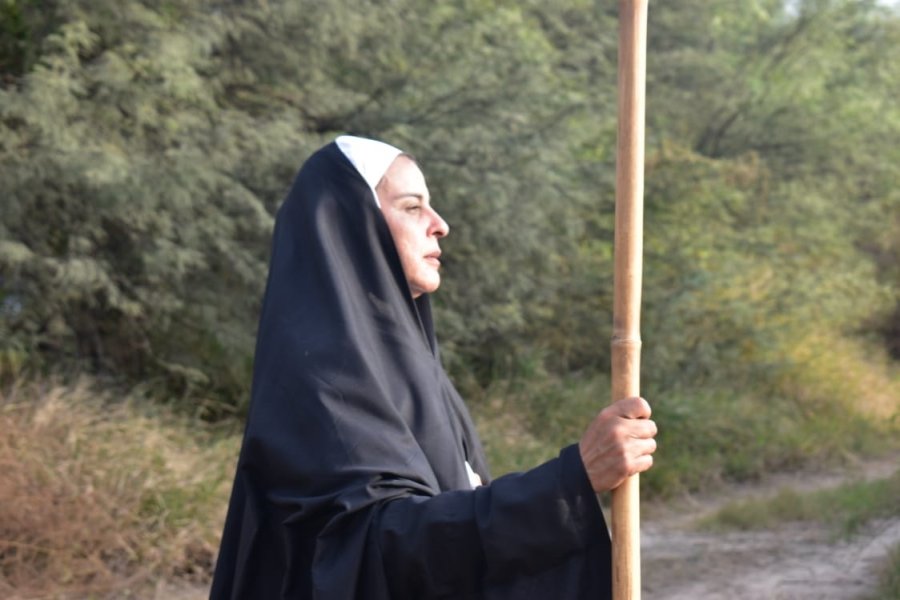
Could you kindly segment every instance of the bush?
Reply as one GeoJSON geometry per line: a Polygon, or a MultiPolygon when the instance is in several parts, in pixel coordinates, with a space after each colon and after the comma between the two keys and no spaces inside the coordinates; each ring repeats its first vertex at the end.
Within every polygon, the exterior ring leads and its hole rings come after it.
{"type": "Polygon", "coordinates": [[[222,437],[157,410],[154,414],[99,390],[94,383],[84,380],[69,385],[57,382],[19,382],[4,389],[0,395],[0,597],[94,597],[139,589],[160,578],[204,582],[209,581],[227,502],[237,441],[232,437],[222,437]]]}

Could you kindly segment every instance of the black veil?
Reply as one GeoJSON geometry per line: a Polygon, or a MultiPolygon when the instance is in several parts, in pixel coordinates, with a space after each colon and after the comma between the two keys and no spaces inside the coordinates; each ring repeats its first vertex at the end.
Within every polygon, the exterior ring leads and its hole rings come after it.
{"type": "Polygon", "coordinates": [[[610,540],[575,446],[539,468],[491,482],[481,446],[465,406],[441,367],[428,295],[412,298],[389,230],[367,182],[334,142],[317,151],[302,167],[276,219],[271,262],[257,340],[251,404],[213,584],[211,598],[476,598],[608,597],[610,540]],[[467,461],[488,485],[472,490],[466,468],[467,461]]]}

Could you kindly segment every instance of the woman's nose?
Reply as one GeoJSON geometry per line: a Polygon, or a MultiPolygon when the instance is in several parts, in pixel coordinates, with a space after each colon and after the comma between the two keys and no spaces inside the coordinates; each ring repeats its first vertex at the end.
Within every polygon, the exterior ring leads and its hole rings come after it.
{"type": "Polygon", "coordinates": [[[441,238],[447,236],[449,233],[449,226],[445,220],[436,211],[432,209],[432,222],[430,228],[430,233],[436,237],[441,238]]]}

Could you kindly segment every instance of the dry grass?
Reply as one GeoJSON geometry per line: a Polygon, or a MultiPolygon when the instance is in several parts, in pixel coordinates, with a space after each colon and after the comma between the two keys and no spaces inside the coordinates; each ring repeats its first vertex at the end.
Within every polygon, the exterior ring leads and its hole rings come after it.
{"type": "Polygon", "coordinates": [[[894,548],[889,557],[885,562],[881,570],[878,589],[873,595],[866,598],[866,600],[890,600],[900,598],[900,546],[894,548]]]}
{"type": "Polygon", "coordinates": [[[814,405],[817,398],[830,398],[839,401],[849,410],[866,418],[885,421],[900,419],[900,367],[888,357],[883,348],[849,337],[836,335],[830,332],[816,332],[798,340],[786,350],[787,358],[803,367],[789,372],[789,381],[782,382],[782,386],[793,393],[800,402],[814,405]]]}
{"type": "MultiPolygon", "coordinates": [[[[900,368],[881,348],[858,340],[833,335],[812,334],[773,350],[771,363],[782,365],[781,376],[756,383],[711,382],[694,388],[681,382],[643,389],[654,407],[654,418],[660,427],[654,468],[641,479],[642,496],[648,499],[709,489],[728,481],[753,481],[775,472],[849,464],[869,456],[883,456],[900,447],[900,368]]],[[[542,374],[512,382],[496,382],[470,403],[495,477],[509,471],[526,469],[556,455],[561,446],[576,442],[596,412],[608,403],[609,386],[606,374],[558,379],[542,374]]]]}
{"type": "Polygon", "coordinates": [[[785,522],[819,522],[829,525],[837,535],[850,536],[877,519],[892,519],[900,517],[900,469],[890,477],[868,481],[852,481],[833,488],[801,493],[787,487],[770,498],[738,500],[724,506],[714,514],[698,523],[701,528],[714,531],[773,529],[785,522]]]}
{"type": "Polygon", "coordinates": [[[133,402],[118,401],[98,393],[88,381],[75,384],[19,383],[0,391],[0,598],[129,597],[162,578],[203,582],[209,579],[225,509],[236,447],[235,437],[212,436],[211,432],[159,411],[152,413],[133,402]]]}

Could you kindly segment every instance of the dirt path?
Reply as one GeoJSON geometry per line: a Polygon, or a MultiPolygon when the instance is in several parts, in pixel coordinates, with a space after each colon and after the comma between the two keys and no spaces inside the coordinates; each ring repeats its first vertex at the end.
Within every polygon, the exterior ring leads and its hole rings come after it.
{"type": "MultiPolygon", "coordinates": [[[[694,523],[735,499],[770,496],[787,487],[799,492],[834,487],[848,480],[888,478],[900,465],[900,456],[893,456],[840,471],[775,476],[764,482],[720,490],[714,496],[686,498],[664,504],[651,504],[643,507],[642,538],[643,597],[647,600],[813,600],[846,600],[858,598],[870,591],[875,583],[873,571],[879,567],[892,548],[900,546],[900,517],[872,524],[850,540],[835,540],[827,528],[805,524],[787,524],[774,531],[740,532],[724,534],[695,531],[694,523]]],[[[188,584],[178,585],[161,583],[153,596],[157,600],[201,600],[208,596],[208,587],[188,584]]]]}
{"type": "Polygon", "coordinates": [[[836,539],[825,526],[791,523],[769,531],[722,533],[697,532],[693,523],[734,499],[770,496],[787,487],[799,491],[830,488],[848,480],[886,478],[898,468],[900,457],[894,456],[840,472],[779,476],[758,485],[736,487],[710,498],[689,498],[664,506],[648,506],[642,525],[642,567],[643,591],[646,598],[664,598],[668,600],[740,599],[854,599],[870,592],[876,582],[875,572],[893,548],[900,545],[900,517],[873,523],[849,540],[836,539]]]}

